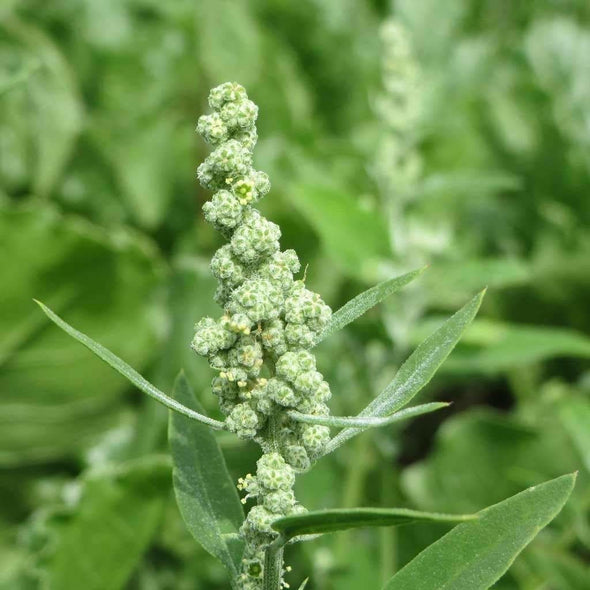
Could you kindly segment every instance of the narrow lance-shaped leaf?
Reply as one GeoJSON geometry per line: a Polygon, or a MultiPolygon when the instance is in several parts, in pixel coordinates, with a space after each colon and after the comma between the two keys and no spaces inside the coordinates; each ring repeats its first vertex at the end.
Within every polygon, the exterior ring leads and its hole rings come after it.
{"type": "Polygon", "coordinates": [[[210,428],[224,429],[224,423],[207,417],[184,406],[155,387],[130,366],[110,351],[89,337],[75,329],[42,303],[35,300],[47,316],[59,327],[90,350],[126,378],[138,388],[168,408],[192,419],[207,424],[210,428]]]}
{"type": "MultiPolygon", "coordinates": [[[[454,348],[466,328],[474,318],[481,304],[485,290],[476,296],[448,320],[434,333],[419,346],[399,369],[394,378],[388,385],[358,416],[386,417],[406,405],[431,379],[437,370],[454,348]]],[[[329,453],[363,430],[363,428],[347,428],[334,437],[327,446],[324,454],[329,453]]]]}
{"type": "Polygon", "coordinates": [[[327,337],[343,328],[394,293],[398,291],[422,274],[427,267],[425,267],[394,278],[384,281],[361,293],[348,302],[334,313],[328,325],[318,338],[316,344],[320,342],[327,337]]]}
{"type": "Polygon", "coordinates": [[[421,553],[395,575],[385,586],[383,590],[448,590],[487,590],[505,573],[516,557],[537,534],[545,526],[559,513],[572,491],[576,475],[566,475],[528,489],[479,513],[477,521],[461,524],[421,553]]]}
{"type": "Polygon", "coordinates": [[[303,514],[284,517],[273,522],[272,527],[280,533],[284,543],[295,537],[303,535],[321,534],[358,528],[369,527],[394,526],[416,522],[434,522],[455,523],[474,519],[477,515],[454,515],[423,512],[401,508],[388,509],[372,508],[354,508],[352,509],[338,509],[315,511],[303,514]]]}
{"type": "Polygon", "coordinates": [[[386,417],[362,417],[364,416],[350,417],[324,416],[305,414],[295,411],[289,412],[289,415],[293,420],[305,423],[323,425],[334,427],[351,427],[372,428],[387,425],[417,416],[435,411],[450,406],[449,402],[433,402],[404,409],[386,417]]]}
{"type": "MultiPolygon", "coordinates": [[[[229,571],[233,579],[237,576],[243,548],[242,539],[236,534],[244,519],[244,514],[235,485],[228,473],[223,455],[213,434],[206,426],[196,423],[177,413],[170,413],[169,438],[173,461],[173,480],[177,502],[183,519],[188,529],[195,539],[211,554],[219,559],[229,571]]],[[[184,405],[194,405],[198,410],[200,408],[185,377],[183,373],[176,378],[174,396],[184,405]]]]}

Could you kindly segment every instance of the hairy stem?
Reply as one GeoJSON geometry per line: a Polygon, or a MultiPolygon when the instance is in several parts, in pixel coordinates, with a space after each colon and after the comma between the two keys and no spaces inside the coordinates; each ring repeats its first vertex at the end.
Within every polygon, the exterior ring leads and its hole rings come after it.
{"type": "Polygon", "coordinates": [[[264,576],[263,587],[264,590],[280,590],[283,567],[283,545],[278,546],[274,542],[265,550],[264,576]]]}

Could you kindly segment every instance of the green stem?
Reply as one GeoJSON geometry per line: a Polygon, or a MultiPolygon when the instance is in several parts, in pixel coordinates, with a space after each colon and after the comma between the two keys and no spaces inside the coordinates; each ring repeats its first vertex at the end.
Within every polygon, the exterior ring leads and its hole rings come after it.
{"type": "Polygon", "coordinates": [[[280,590],[283,567],[283,545],[279,545],[275,542],[268,547],[265,552],[264,574],[263,585],[263,590],[280,590]]]}

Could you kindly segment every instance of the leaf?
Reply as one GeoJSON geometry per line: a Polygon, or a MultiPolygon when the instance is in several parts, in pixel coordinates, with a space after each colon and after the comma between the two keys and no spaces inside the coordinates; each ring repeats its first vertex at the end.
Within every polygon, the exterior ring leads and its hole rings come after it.
{"type": "Polygon", "coordinates": [[[526,552],[526,561],[530,562],[530,566],[535,573],[542,574],[545,579],[550,581],[551,587],[557,590],[587,590],[590,577],[590,568],[582,561],[564,551],[560,551],[558,547],[542,547],[537,546],[526,552]]]}
{"type": "Polygon", "coordinates": [[[348,302],[334,313],[328,325],[319,337],[316,344],[322,341],[327,337],[340,330],[361,316],[373,307],[394,293],[398,291],[423,273],[427,267],[425,267],[382,282],[358,295],[348,302]]]}
{"type": "Polygon", "coordinates": [[[369,428],[383,426],[448,407],[450,404],[446,402],[433,402],[405,409],[388,416],[382,418],[372,417],[348,417],[326,416],[305,414],[295,411],[288,412],[289,416],[294,420],[305,423],[324,425],[334,427],[356,427],[369,428]]]}
{"type": "Polygon", "coordinates": [[[203,423],[212,428],[223,429],[224,423],[207,417],[184,406],[158,389],[144,378],[125,362],[110,351],[84,334],[75,329],[39,301],[35,300],[47,316],[58,326],[68,334],[85,346],[105,362],[125,377],[139,389],[173,411],[178,412],[192,419],[203,423]]]}
{"type": "MultiPolygon", "coordinates": [[[[466,328],[474,318],[481,304],[485,291],[482,291],[447,321],[418,347],[400,368],[394,378],[384,390],[360,413],[358,417],[369,416],[374,417],[387,416],[404,406],[430,381],[436,371],[453,349],[466,328]]],[[[334,437],[329,445],[330,451],[334,450],[363,430],[356,428],[347,428],[334,437]]]]}
{"type": "Polygon", "coordinates": [[[551,358],[568,356],[583,358],[590,358],[590,338],[573,330],[540,326],[511,324],[487,320],[476,320],[472,326],[465,334],[465,343],[479,345],[480,349],[457,351],[444,370],[492,373],[543,361],[551,358]]]}
{"type": "Polygon", "coordinates": [[[431,450],[425,459],[404,469],[400,483],[403,490],[417,508],[428,511],[447,512],[475,512],[488,505],[494,504],[536,482],[553,478],[563,471],[572,472],[580,468],[580,460],[558,418],[560,408],[553,403],[541,408],[541,399],[548,399],[548,392],[535,391],[538,424],[534,421],[526,421],[486,408],[474,408],[451,417],[442,424],[436,436],[431,450]]]}
{"type": "MultiPolygon", "coordinates": [[[[173,473],[174,488],[179,509],[188,529],[195,539],[212,555],[220,560],[235,579],[238,574],[243,547],[241,540],[236,536],[245,516],[234,484],[227,470],[224,458],[214,436],[206,426],[194,422],[176,413],[171,413],[169,427],[169,440],[174,464],[173,473]]],[[[182,405],[200,407],[183,373],[177,377],[174,392],[175,397],[182,405]]]]}
{"type": "Polygon", "coordinates": [[[566,431],[572,440],[578,451],[586,468],[590,473],[590,402],[586,399],[582,398],[566,399],[559,411],[559,415],[566,431]]]}
{"type": "MultiPolygon", "coordinates": [[[[52,191],[72,151],[77,137],[82,127],[83,111],[82,104],[72,71],[57,47],[41,29],[14,18],[5,18],[0,25],[6,35],[15,41],[14,54],[41,64],[36,74],[29,79],[21,98],[20,114],[26,119],[28,140],[33,148],[35,158],[32,170],[34,193],[39,196],[47,196],[52,191]]],[[[7,120],[7,124],[12,127],[14,120],[7,120]]]]}
{"type": "Polygon", "coordinates": [[[350,276],[364,278],[371,275],[376,261],[390,256],[389,240],[384,218],[377,211],[364,209],[355,198],[339,190],[323,186],[311,186],[307,185],[294,190],[291,201],[298,208],[319,235],[330,257],[350,276]]]}
{"type": "Polygon", "coordinates": [[[44,565],[47,588],[58,588],[62,590],[78,590],[82,581],[87,590],[119,590],[125,587],[126,583],[157,530],[169,490],[170,464],[168,457],[158,456],[148,456],[87,475],[82,485],[81,495],[72,515],[48,525],[50,536],[44,565]]]}
{"type": "Polygon", "coordinates": [[[485,287],[491,288],[495,292],[500,289],[522,285],[530,282],[534,274],[530,265],[521,259],[515,258],[481,258],[479,259],[462,259],[458,261],[433,264],[424,278],[424,288],[432,304],[440,306],[455,305],[455,302],[464,300],[466,294],[479,291],[485,287]]]}
{"type": "Polygon", "coordinates": [[[201,58],[201,65],[213,86],[228,80],[236,80],[249,88],[258,78],[262,72],[263,57],[262,52],[261,35],[257,21],[253,16],[250,4],[241,0],[203,0],[195,5],[197,30],[198,54],[201,58]],[[224,18],[219,18],[222,13],[224,18]],[[231,43],[226,42],[231,38],[231,43]]]}
{"type": "Polygon", "coordinates": [[[299,590],[305,590],[306,587],[308,583],[309,579],[310,578],[306,578],[301,584],[299,587],[299,590]]]}
{"type": "Polygon", "coordinates": [[[152,121],[143,121],[133,133],[127,133],[119,137],[112,137],[112,129],[102,127],[97,130],[96,135],[106,157],[110,160],[123,194],[134,218],[144,227],[151,229],[156,228],[168,211],[174,187],[174,183],[178,162],[178,142],[175,132],[177,125],[176,121],[170,117],[154,117],[152,121]],[[161,150],[162,145],[169,145],[166,151],[161,150]]]}
{"type": "Polygon", "coordinates": [[[402,569],[385,585],[384,590],[441,590],[451,588],[455,590],[487,590],[505,573],[521,550],[559,513],[573,490],[576,475],[565,475],[561,477],[528,489],[500,503],[481,511],[477,520],[461,524],[421,553],[402,569]]]}
{"type": "Polygon", "coordinates": [[[114,346],[132,365],[144,367],[160,346],[155,319],[161,317],[161,302],[155,295],[162,286],[162,261],[146,241],[124,229],[106,232],[76,217],[61,215],[55,208],[35,200],[16,206],[0,207],[0,251],[4,252],[0,296],[0,461],[3,466],[73,457],[84,450],[98,434],[112,427],[125,409],[123,395],[129,388],[128,382],[74,341],[53,328],[30,300],[35,297],[43,300],[86,332],[95,335],[106,347],[114,346]]]}
{"type": "Polygon", "coordinates": [[[283,541],[286,542],[295,537],[303,535],[321,534],[364,527],[396,526],[416,522],[460,522],[476,518],[476,515],[454,515],[422,512],[401,508],[388,509],[374,508],[354,508],[350,509],[337,509],[308,512],[304,514],[284,517],[273,522],[272,527],[281,534],[283,541]]]}

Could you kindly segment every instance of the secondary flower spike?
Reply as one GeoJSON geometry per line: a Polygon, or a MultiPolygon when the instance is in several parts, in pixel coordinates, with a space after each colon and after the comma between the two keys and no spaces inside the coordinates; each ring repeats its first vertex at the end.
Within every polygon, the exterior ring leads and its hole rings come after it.
{"type": "Polygon", "coordinates": [[[192,347],[197,354],[207,357],[211,367],[219,372],[212,382],[213,393],[218,396],[227,428],[241,438],[253,439],[262,446],[263,456],[258,460],[256,476],[247,475],[237,486],[258,503],[249,512],[241,530],[246,545],[239,585],[245,590],[261,590],[263,578],[264,550],[276,537],[270,525],[275,519],[305,510],[296,500],[292,491],[296,473],[306,471],[330,439],[329,427],[296,422],[287,415],[290,410],[322,416],[330,414],[326,403],[331,395],[329,385],[317,370],[315,358],[309,350],[331,318],[331,310],[318,294],[306,289],[304,281],[293,278],[301,266],[294,250],[280,251],[280,228],[264,217],[252,206],[271,190],[268,175],[253,168],[253,152],[257,139],[256,123],[258,108],[247,96],[245,89],[237,83],[225,83],[213,89],[208,98],[213,113],[199,118],[197,130],[214,149],[198,169],[197,175],[202,186],[216,192],[203,207],[205,218],[229,240],[212,256],[211,269],[219,284],[215,298],[225,311],[219,319],[205,318],[197,323],[192,347]]]}

